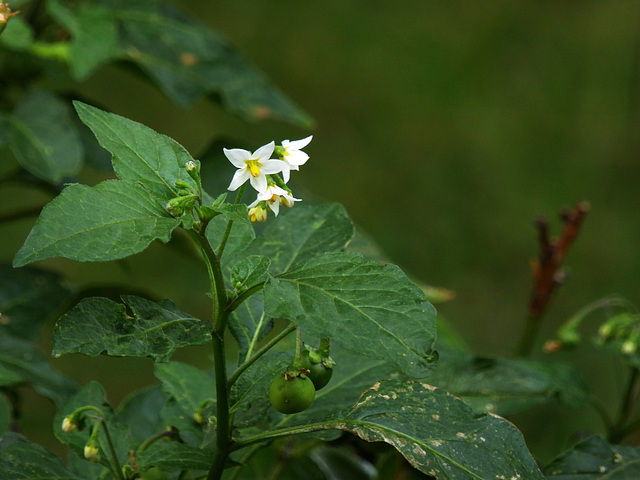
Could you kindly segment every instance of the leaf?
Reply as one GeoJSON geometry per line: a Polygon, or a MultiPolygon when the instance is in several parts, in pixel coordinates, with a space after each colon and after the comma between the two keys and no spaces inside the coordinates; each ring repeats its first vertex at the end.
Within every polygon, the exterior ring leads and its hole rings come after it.
{"type": "Polygon", "coordinates": [[[101,354],[116,356],[149,357],[158,362],[166,362],[178,348],[189,345],[198,345],[210,340],[210,325],[179,310],[170,299],[157,303],[139,297],[122,295],[124,305],[102,297],[92,297],[84,299],[56,323],[53,334],[54,348],[52,354],[57,357],[63,354],[78,353],[94,356],[101,354]],[[132,309],[132,316],[127,314],[126,308],[132,309]]]}
{"type": "Polygon", "coordinates": [[[6,433],[9,429],[11,425],[13,416],[12,412],[12,408],[9,401],[4,393],[0,393],[0,437],[6,433]]]}
{"type": "Polygon", "coordinates": [[[75,175],[82,165],[83,151],[80,139],[71,119],[71,111],[68,106],[52,93],[40,90],[32,90],[19,103],[9,118],[10,122],[9,142],[11,149],[21,166],[34,175],[53,184],[59,184],[64,177],[75,175]]]}
{"type": "Polygon", "coordinates": [[[165,209],[138,186],[115,180],[107,180],[93,187],[77,184],[66,187],[58,197],[44,207],[37,222],[14,259],[14,267],[22,266],[32,262],[58,256],[78,261],[105,261],[123,258],[142,251],[153,241],[158,239],[166,243],[170,238],[171,233],[181,220],[172,218],[165,209]]]}
{"type": "Polygon", "coordinates": [[[234,265],[231,271],[231,284],[236,292],[241,293],[245,291],[249,288],[261,282],[265,277],[270,265],[270,258],[259,255],[250,255],[234,265]]]}
{"type": "Polygon", "coordinates": [[[159,384],[135,392],[129,396],[121,403],[116,412],[117,418],[119,422],[129,425],[132,433],[133,437],[140,441],[143,441],[165,430],[167,426],[161,417],[160,412],[168,397],[159,384]]]}
{"type": "Polygon", "coordinates": [[[210,245],[217,253],[219,250],[219,246],[224,236],[229,221],[233,221],[232,226],[227,238],[224,252],[221,260],[223,267],[228,270],[230,267],[230,260],[239,253],[244,257],[244,249],[255,237],[254,227],[250,221],[247,212],[247,208],[244,204],[236,205],[231,205],[227,204],[224,209],[220,209],[220,214],[210,220],[206,229],[205,234],[210,245]]]}
{"type": "Polygon", "coordinates": [[[270,222],[265,230],[246,250],[243,255],[257,254],[271,258],[271,265],[270,272],[275,275],[300,267],[308,260],[323,253],[340,251],[344,249],[354,235],[354,227],[345,210],[340,204],[305,204],[297,206],[291,210],[285,209],[276,220],[270,222]]]}
{"type": "Polygon", "coordinates": [[[16,338],[5,333],[0,336],[0,385],[9,386],[24,383],[31,385],[38,393],[51,399],[58,406],[62,405],[70,395],[74,393],[76,388],[72,381],[52,368],[48,361],[40,351],[30,343],[24,340],[16,338]]]}
{"type": "Polygon", "coordinates": [[[117,29],[116,22],[108,9],[95,5],[80,5],[75,13],[67,9],[58,1],[48,1],[48,11],[71,32],[72,36],[69,53],[70,69],[73,76],[76,80],[84,80],[99,66],[106,61],[115,57],[119,52],[117,29]]]}
{"type": "Polygon", "coordinates": [[[175,442],[166,443],[164,442],[156,442],[138,455],[138,463],[141,470],[154,466],[161,470],[169,472],[180,470],[208,470],[211,466],[213,462],[213,454],[209,451],[175,442]]]}
{"type": "Polygon", "coordinates": [[[341,430],[348,431],[367,441],[383,441],[393,446],[418,470],[439,480],[515,478],[522,480],[536,480],[544,478],[528,451],[522,435],[511,423],[494,415],[475,416],[466,404],[444,391],[423,383],[412,381],[387,381],[375,385],[363,395],[353,408],[334,417],[327,423],[341,430]]]}
{"type": "Polygon", "coordinates": [[[179,195],[174,182],[179,179],[195,187],[195,183],[186,171],[185,164],[193,159],[185,149],[174,140],[132,120],[99,109],[77,101],[74,105],[81,119],[93,132],[102,147],[111,152],[113,168],[118,177],[125,182],[134,184],[139,183],[155,198],[164,203],[179,195]]]}
{"type": "Polygon", "coordinates": [[[264,287],[265,314],[273,318],[287,318],[297,323],[305,333],[318,337],[329,336],[344,347],[370,357],[384,360],[401,372],[418,378],[428,374],[437,357],[433,347],[435,340],[435,308],[425,300],[424,293],[404,275],[398,267],[365,261],[358,255],[350,253],[323,254],[311,260],[299,268],[269,279],[264,287]]]}
{"type": "Polygon", "coordinates": [[[205,401],[210,400],[215,402],[216,393],[215,388],[215,380],[213,376],[191,365],[179,362],[171,362],[169,363],[156,365],[155,372],[156,377],[162,382],[163,390],[170,394],[187,413],[192,417],[198,410],[205,401]]]}
{"type": "Polygon", "coordinates": [[[80,478],[67,469],[63,463],[56,455],[37,444],[28,441],[18,433],[6,433],[0,440],[0,478],[16,480],[22,479],[37,480],[76,480],[80,478]]]}
{"type": "Polygon", "coordinates": [[[249,351],[254,352],[259,341],[273,329],[273,320],[264,315],[263,294],[259,292],[252,295],[243,302],[239,307],[234,310],[230,316],[229,327],[230,331],[238,343],[238,357],[240,363],[246,361],[249,351]]]}
{"type": "Polygon", "coordinates": [[[548,479],[569,480],[598,480],[602,479],[613,480],[629,480],[637,477],[640,467],[640,448],[635,447],[610,445],[605,439],[598,435],[593,435],[581,441],[565,452],[543,470],[548,479]]]}
{"type": "Polygon", "coordinates": [[[531,408],[557,398],[570,407],[581,407],[589,400],[589,393],[583,377],[573,368],[567,364],[519,359],[514,360],[495,357],[478,357],[458,351],[440,350],[441,355],[439,365],[429,377],[429,383],[442,388],[465,401],[477,413],[493,412],[502,415],[508,415],[531,408]]]}
{"type": "Polygon", "coordinates": [[[41,324],[51,318],[68,300],[72,293],[68,288],[62,285],[61,277],[54,273],[34,268],[15,269],[5,264],[0,264],[0,332],[6,332],[17,337],[30,340],[38,338],[41,324]]]}
{"type": "Polygon", "coordinates": [[[111,8],[115,17],[119,22],[120,46],[128,55],[130,60],[138,65],[173,101],[184,107],[190,105],[204,95],[216,94],[226,109],[236,114],[252,120],[275,119],[307,127],[311,125],[311,119],[277,89],[268,83],[263,74],[246,62],[238,52],[221,37],[197,22],[182,15],[175,10],[157,1],[149,1],[137,4],[128,0],[111,0],[103,2],[111,8]]]}

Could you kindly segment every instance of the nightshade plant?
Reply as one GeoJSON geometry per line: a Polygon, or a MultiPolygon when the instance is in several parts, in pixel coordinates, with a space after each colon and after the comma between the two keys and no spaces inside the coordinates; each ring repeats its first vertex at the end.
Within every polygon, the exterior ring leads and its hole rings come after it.
{"type": "MultiPolygon", "coordinates": [[[[640,368],[637,351],[640,330],[637,311],[625,300],[611,299],[587,307],[564,325],[553,345],[555,350],[579,344],[578,327],[597,310],[616,307],[600,331],[599,343],[621,354],[631,373],[620,415],[614,421],[604,416],[609,439],[593,436],[581,441],[541,471],[529,452],[519,429],[499,415],[509,415],[554,400],[575,408],[594,400],[573,368],[560,362],[475,356],[460,344],[456,335],[439,318],[440,338],[436,341],[436,312],[431,303],[447,296],[443,291],[416,285],[397,266],[382,263],[374,245],[355,229],[343,206],[295,197],[288,183],[311,159],[312,137],[270,142],[251,151],[225,144],[218,149],[226,164],[195,158],[177,142],[141,124],[89,104],[75,86],[107,63],[134,69],[180,106],[207,96],[230,112],[249,119],[275,118],[306,127],[309,119],[214,33],[159,1],[102,0],[91,2],[20,2],[21,16],[0,3],[0,69],[7,94],[0,98],[0,148],[0,154],[11,152],[9,167],[0,179],[0,188],[13,183],[33,185],[54,197],[43,209],[31,207],[1,216],[2,224],[36,213],[40,216],[10,265],[0,264],[0,479],[147,479],[376,478],[498,479],[585,478],[630,478],[640,461],[639,449],[613,445],[638,428],[640,420],[633,416],[640,368]],[[59,275],[28,264],[56,257],[82,262],[118,261],[141,252],[157,240],[196,256],[209,281],[205,294],[194,285],[189,294],[209,298],[211,316],[203,320],[188,313],[189,306],[129,291],[115,295],[75,292],[59,275]],[[154,360],[157,384],[135,391],[118,406],[112,406],[98,378],[80,387],[52,367],[34,343],[45,320],[53,318],[53,357],[71,354],[146,357],[154,360]],[[54,434],[70,450],[66,461],[20,434],[19,389],[26,384],[55,403],[54,434]],[[115,176],[90,186],[76,182],[84,161],[101,167],[105,155],[115,176]],[[171,359],[178,348],[208,345],[207,369],[171,359]],[[59,91],[48,87],[68,75],[59,91]],[[229,162],[237,171],[225,176],[229,162]]],[[[548,301],[565,253],[587,210],[584,205],[565,217],[565,233],[557,243],[549,239],[547,225],[539,222],[541,246],[533,298],[548,301]]],[[[543,308],[532,309],[528,331],[536,333],[543,308]]],[[[520,343],[523,354],[533,350],[533,333],[520,343]]]]}

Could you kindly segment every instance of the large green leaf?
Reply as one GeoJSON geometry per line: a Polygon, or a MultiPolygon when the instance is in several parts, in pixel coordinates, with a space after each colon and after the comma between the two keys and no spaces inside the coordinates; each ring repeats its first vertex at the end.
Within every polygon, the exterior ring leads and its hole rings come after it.
{"type": "Polygon", "coordinates": [[[17,433],[6,433],[0,440],[0,478],[15,480],[25,479],[32,480],[76,480],[80,478],[67,469],[61,459],[41,446],[30,442],[17,433]]]}
{"type": "Polygon", "coordinates": [[[158,434],[166,429],[166,425],[160,416],[160,412],[168,397],[159,384],[136,391],[125,399],[119,406],[116,412],[117,417],[119,421],[130,426],[131,434],[138,440],[143,441],[152,436],[158,434]]]}
{"type": "Polygon", "coordinates": [[[323,254],[311,260],[299,268],[269,279],[264,287],[265,313],[272,318],[287,318],[298,323],[305,332],[318,337],[330,336],[332,340],[347,348],[370,357],[384,360],[401,372],[414,377],[422,377],[429,373],[437,356],[433,348],[436,336],[435,319],[435,308],[425,300],[424,293],[404,275],[400,269],[393,265],[381,265],[363,260],[359,255],[348,253],[323,254]]]}
{"type": "Polygon", "coordinates": [[[75,307],[57,322],[53,332],[54,356],[71,353],[80,353],[93,356],[104,354],[114,356],[150,357],[159,362],[168,361],[171,355],[179,348],[189,345],[198,345],[210,340],[210,324],[180,311],[170,299],[159,303],[133,296],[122,296],[124,305],[102,297],[85,298],[75,307]],[[131,315],[127,313],[127,307],[132,311],[131,315]]]}
{"type": "Polygon", "coordinates": [[[565,452],[544,469],[548,479],[567,480],[632,480],[640,477],[640,448],[628,446],[610,445],[605,439],[598,435],[593,435],[581,441],[565,452]]]}
{"type": "Polygon", "coordinates": [[[571,366],[557,362],[548,362],[520,359],[507,359],[496,357],[478,357],[459,351],[441,350],[440,362],[428,380],[432,384],[444,389],[462,399],[478,413],[496,413],[502,415],[509,415],[535,406],[557,398],[569,407],[581,407],[589,400],[589,393],[583,377],[571,366]]]}
{"type": "Polygon", "coordinates": [[[238,51],[221,37],[194,20],[186,17],[159,1],[136,2],[129,0],[102,0],[112,11],[119,24],[119,40],[121,49],[128,54],[128,59],[138,65],[172,100],[181,105],[190,105],[204,95],[216,94],[226,108],[234,113],[253,120],[268,118],[282,120],[308,127],[311,123],[310,118],[296,106],[276,88],[268,83],[264,75],[245,61],[238,51]]]}
{"type": "Polygon", "coordinates": [[[18,385],[23,383],[31,385],[40,394],[53,400],[58,407],[77,389],[72,381],[52,368],[47,359],[35,346],[28,342],[11,336],[4,332],[0,337],[0,386],[9,386],[18,385]]]}
{"type": "Polygon", "coordinates": [[[77,173],[82,163],[83,151],[80,139],[71,118],[71,110],[68,105],[51,93],[39,90],[33,90],[23,98],[9,118],[10,122],[9,145],[21,166],[39,178],[55,184],[60,183],[64,177],[71,176],[77,173]]]}
{"type": "Polygon", "coordinates": [[[88,77],[98,66],[116,56],[119,52],[117,26],[112,14],[108,9],[97,5],[81,4],[75,12],[66,8],[59,0],[49,0],[47,4],[49,12],[71,32],[71,39],[69,51],[69,62],[72,75],[78,80],[82,80],[88,77]]]}
{"type": "Polygon", "coordinates": [[[259,342],[272,330],[274,322],[264,314],[263,294],[260,292],[254,294],[247,299],[236,309],[231,313],[229,324],[229,329],[238,343],[238,354],[239,362],[242,363],[247,360],[248,356],[255,352],[259,342]]]}
{"type": "Polygon", "coordinates": [[[37,222],[14,259],[14,266],[21,266],[35,261],[58,256],[78,261],[105,261],[119,259],[142,251],[153,241],[157,239],[167,242],[173,230],[180,224],[180,220],[172,218],[164,208],[139,186],[116,180],[107,180],[93,187],[77,184],[71,185],[64,189],[61,194],[45,206],[37,222]]]}
{"type": "Polygon", "coordinates": [[[162,442],[156,442],[148,448],[141,452],[138,458],[138,463],[141,470],[154,466],[161,470],[169,472],[179,470],[200,470],[205,471],[209,469],[213,462],[213,455],[211,451],[175,442],[168,443],[162,442]]]}
{"type": "Polygon", "coordinates": [[[174,140],[132,120],[99,109],[80,102],[73,103],[81,119],[93,132],[101,146],[113,154],[112,162],[115,173],[122,180],[129,183],[139,183],[158,200],[165,202],[178,195],[174,182],[179,179],[195,187],[194,181],[186,172],[185,164],[193,159],[185,149],[174,140]]]}
{"type": "Polygon", "coordinates": [[[7,332],[18,337],[31,340],[37,338],[40,332],[40,325],[55,314],[68,300],[72,293],[68,287],[62,285],[61,277],[54,273],[34,268],[14,269],[10,265],[0,264],[0,332],[7,332]]]}
{"type": "Polygon", "coordinates": [[[269,257],[271,261],[270,272],[274,275],[293,269],[299,268],[308,260],[323,253],[341,251],[350,241],[354,234],[354,227],[345,210],[341,205],[333,203],[327,204],[314,204],[310,203],[296,206],[290,210],[286,208],[277,219],[270,221],[263,233],[256,238],[242,255],[254,254],[269,257]]]}

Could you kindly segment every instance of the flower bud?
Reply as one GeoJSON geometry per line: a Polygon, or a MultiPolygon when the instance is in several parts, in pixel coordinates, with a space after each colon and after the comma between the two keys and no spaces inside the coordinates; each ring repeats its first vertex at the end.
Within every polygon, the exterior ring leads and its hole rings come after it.
{"type": "Polygon", "coordinates": [[[84,457],[92,462],[98,462],[100,458],[100,452],[98,447],[94,445],[90,444],[86,444],[84,448],[84,457]]]}
{"type": "Polygon", "coordinates": [[[65,433],[69,433],[75,431],[78,427],[77,423],[75,421],[72,417],[65,417],[62,424],[62,429],[65,433]]]}
{"type": "Polygon", "coordinates": [[[12,13],[8,3],[0,3],[0,33],[3,32],[10,18],[20,13],[20,10],[12,13]]]}
{"type": "Polygon", "coordinates": [[[248,210],[249,217],[252,222],[262,222],[266,221],[267,217],[267,210],[260,205],[262,204],[259,204],[254,207],[248,210]]]}

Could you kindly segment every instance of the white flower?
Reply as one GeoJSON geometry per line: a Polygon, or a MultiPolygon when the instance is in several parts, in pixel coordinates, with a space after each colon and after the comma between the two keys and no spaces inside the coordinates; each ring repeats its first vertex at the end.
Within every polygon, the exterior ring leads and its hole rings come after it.
{"type": "Polygon", "coordinates": [[[253,153],[243,149],[224,149],[224,153],[231,163],[238,168],[227,190],[234,191],[249,179],[252,186],[260,193],[264,192],[267,188],[266,174],[273,174],[281,172],[286,165],[284,161],[273,159],[269,159],[275,148],[274,142],[271,142],[258,149],[253,153]]]}
{"type": "Polygon", "coordinates": [[[265,191],[258,194],[257,200],[248,206],[249,209],[257,206],[260,202],[265,201],[272,212],[277,216],[279,212],[279,208],[281,204],[287,207],[293,207],[293,202],[302,200],[293,197],[290,192],[276,185],[269,185],[265,191]]]}
{"type": "Polygon", "coordinates": [[[312,140],[313,136],[309,136],[303,139],[294,141],[284,140],[282,142],[282,146],[277,148],[276,151],[277,155],[284,161],[286,165],[282,170],[284,182],[288,182],[290,177],[290,170],[299,170],[299,166],[303,165],[309,159],[309,155],[302,151],[301,149],[307,146],[312,140]]]}

